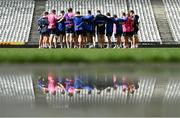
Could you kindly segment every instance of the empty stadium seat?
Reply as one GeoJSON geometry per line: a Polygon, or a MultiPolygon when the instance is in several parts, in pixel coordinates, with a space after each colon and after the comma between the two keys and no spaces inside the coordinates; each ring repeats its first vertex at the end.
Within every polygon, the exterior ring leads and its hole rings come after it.
{"type": "Polygon", "coordinates": [[[0,3],[0,8],[1,14],[0,18],[1,24],[0,28],[1,32],[0,37],[0,42],[12,42],[23,43],[28,42],[28,40],[30,32],[32,21],[33,14],[35,2],[34,0],[1,0],[0,3]]]}
{"type": "Polygon", "coordinates": [[[19,75],[11,74],[5,75],[1,74],[0,79],[0,103],[17,104],[24,104],[31,107],[32,103],[35,103],[35,97],[33,85],[32,79],[31,75],[19,75]]]}
{"type": "Polygon", "coordinates": [[[179,93],[180,89],[180,80],[177,79],[175,80],[171,78],[168,83],[165,94],[163,99],[163,103],[169,104],[176,103],[174,104],[180,103],[180,98],[179,100],[180,96],[180,91],[179,93]]]}
{"type": "Polygon", "coordinates": [[[179,12],[180,10],[179,5],[180,7],[180,2],[177,0],[163,0],[163,1],[165,8],[167,17],[171,30],[173,37],[176,42],[179,42],[180,40],[180,32],[179,34],[180,30],[180,16],[179,12]]]}

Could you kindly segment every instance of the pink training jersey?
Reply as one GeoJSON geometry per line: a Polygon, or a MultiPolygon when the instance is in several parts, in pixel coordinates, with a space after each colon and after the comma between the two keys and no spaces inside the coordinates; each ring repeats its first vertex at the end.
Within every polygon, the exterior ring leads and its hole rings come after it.
{"type": "Polygon", "coordinates": [[[48,15],[48,20],[49,24],[48,28],[51,29],[57,28],[56,27],[57,19],[57,15],[52,13],[48,15]]]}
{"type": "Polygon", "coordinates": [[[73,13],[66,13],[65,16],[66,22],[66,26],[71,26],[69,27],[73,26],[73,24],[72,20],[68,20],[73,17],[74,17],[75,14],[73,13]]]}
{"type": "Polygon", "coordinates": [[[57,89],[56,82],[54,78],[52,78],[54,77],[50,75],[49,77],[48,75],[48,91],[51,93],[55,93],[57,89]]]}
{"type": "MultiPolygon", "coordinates": [[[[133,27],[133,20],[129,17],[128,16],[128,21],[123,23],[122,25],[123,29],[123,32],[132,32],[134,30],[133,27]]],[[[127,17],[122,17],[125,19],[127,17]]]]}

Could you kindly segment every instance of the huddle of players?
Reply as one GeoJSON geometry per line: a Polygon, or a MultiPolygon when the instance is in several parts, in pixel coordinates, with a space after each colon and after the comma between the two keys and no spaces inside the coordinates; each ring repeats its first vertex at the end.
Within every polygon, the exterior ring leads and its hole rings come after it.
{"type": "Polygon", "coordinates": [[[122,15],[119,19],[116,14],[112,17],[110,13],[108,13],[105,15],[101,14],[100,10],[97,11],[97,15],[96,16],[92,15],[90,10],[88,10],[88,14],[86,16],[82,16],[78,10],[74,15],[72,8],[69,8],[67,14],[63,11],[61,11],[61,15],[57,16],[56,14],[56,10],[52,10],[50,14],[48,12],[44,12],[42,17],[38,20],[39,31],[40,33],[39,48],[43,48],[47,47],[52,48],[52,47],[57,48],[57,42],[60,43],[60,47],[63,48],[84,48],[88,44],[90,49],[91,48],[95,47],[96,40],[96,36],[97,34],[98,44],[100,48],[104,48],[105,40],[105,34],[108,40],[106,49],[107,48],[112,48],[112,44],[111,39],[114,31],[115,33],[116,43],[114,48],[129,48],[131,44],[131,48],[137,48],[139,40],[138,41],[139,20],[139,16],[135,14],[133,10],[132,10],[126,14],[127,13],[122,13],[122,15]]]}

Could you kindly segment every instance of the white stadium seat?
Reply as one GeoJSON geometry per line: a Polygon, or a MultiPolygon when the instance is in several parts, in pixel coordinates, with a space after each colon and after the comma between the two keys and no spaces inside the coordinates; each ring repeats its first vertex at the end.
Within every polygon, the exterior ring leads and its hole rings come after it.
{"type": "Polygon", "coordinates": [[[34,10],[35,1],[33,0],[1,0],[0,3],[0,10],[1,14],[0,18],[1,24],[0,31],[0,42],[19,42],[23,43],[28,42],[28,40],[30,32],[32,21],[33,14],[34,10]]]}
{"type": "Polygon", "coordinates": [[[180,7],[179,9],[180,4],[179,0],[163,0],[164,6],[165,6],[166,14],[170,27],[173,37],[176,42],[179,42],[180,40],[180,34],[179,36],[180,28],[180,13],[179,15],[180,7]]]}

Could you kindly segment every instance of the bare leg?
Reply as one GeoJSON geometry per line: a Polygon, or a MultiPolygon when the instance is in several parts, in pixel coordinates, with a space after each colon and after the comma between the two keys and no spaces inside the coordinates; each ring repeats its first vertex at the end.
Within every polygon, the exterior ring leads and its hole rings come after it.
{"type": "Polygon", "coordinates": [[[39,48],[42,48],[43,41],[43,37],[44,36],[40,35],[39,40],[39,48]]]}
{"type": "Polygon", "coordinates": [[[57,48],[57,37],[55,35],[53,39],[54,45],[54,47],[57,48]]]}
{"type": "Polygon", "coordinates": [[[111,36],[107,36],[108,41],[107,46],[107,48],[111,48],[111,36]]]}
{"type": "Polygon", "coordinates": [[[67,48],[70,48],[69,44],[70,42],[70,34],[68,32],[66,35],[66,42],[67,48]]]}
{"type": "Polygon", "coordinates": [[[53,34],[50,34],[49,43],[49,48],[52,48],[52,44],[54,36],[53,34]]]}
{"type": "Polygon", "coordinates": [[[71,48],[72,48],[73,40],[74,36],[73,38],[73,33],[70,33],[69,35],[70,47],[71,48]]]}
{"type": "Polygon", "coordinates": [[[124,44],[125,48],[126,48],[130,47],[129,46],[128,36],[124,36],[125,46],[124,44]]]}

